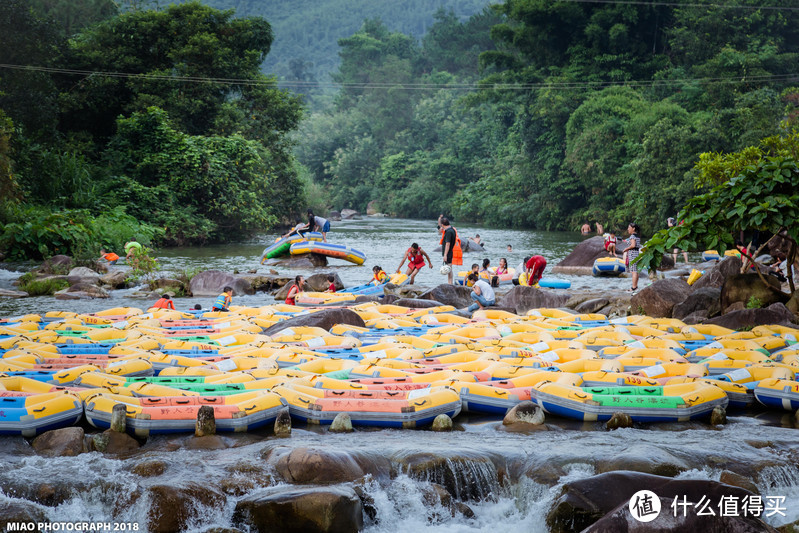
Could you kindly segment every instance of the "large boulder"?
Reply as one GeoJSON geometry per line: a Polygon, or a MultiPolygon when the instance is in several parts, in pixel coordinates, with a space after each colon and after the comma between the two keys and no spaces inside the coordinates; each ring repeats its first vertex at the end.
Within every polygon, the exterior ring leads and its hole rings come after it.
{"type": "Polygon", "coordinates": [[[69,427],[48,431],[36,437],[32,442],[33,449],[39,454],[45,456],[76,456],[86,451],[84,441],[84,429],[77,427],[69,427]]]}
{"type": "Polygon", "coordinates": [[[706,480],[672,479],[672,478],[628,471],[616,471],[589,477],[564,485],[561,494],[548,513],[546,521],[552,533],[563,533],[583,530],[621,505],[626,505],[634,494],[640,490],[650,490],[662,498],[686,497],[689,502],[699,502],[702,497],[709,498],[716,509],[722,496],[733,496],[739,501],[744,497],[751,496],[751,493],[741,488],[706,480]]]}
{"type": "Polygon", "coordinates": [[[594,299],[587,300],[577,305],[574,309],[579,313],[596,313],[610,304],[610,301],[606,298],[596,298],[594,299]]]}
{"type": "Polygon", "coordinates": [[[685,280],[672,278],[658,281],[636,293],[631,299],[631,308],[634,314],[645,314],[652,317],[671,317],[673,308],[677,304],[682,302],[690,295],[690,287],[685,280]]]}
{"type": "Polygon", "coordinates": [[[781,285],[777,277],[765,275],[762,280],[757,273],[747,273],[745,274],[737,274],[727,277],[722,287],[720,299],[721,308],[725,309],[736,302],[742,302],[745,306],[751,301],[758,301],[762,308],[778,302],[784,303],[788,301],[789,297],[781,292],[781,285]]]}
{"type": "Polygon", "coordinates": [[[274,335],[287,328],[306,326],[319,327],[329,331],[335,324],[347,324],[360,327],[364,327],[364,321],[359,315],[350,309],[342,308],[325,309],[304,315],[297,316],[277,323],[264,331],[265,335],[274,335]]]}
{"type": "Polygon", "coordinates": [[[127,282],[128,272],[121,270],[115,270],[104,275],[99,278],[99,281],[104,285],[106,285],[114,289],[121,289],[127,287],[127,282]]]}
{"type": "Polygon", "coordinates": [[[258,533],[357,533],[363,526],[363,505],[354,488],[347,485],[320,487],[299,488],[271,487],[246,496],[237,503],[232,521],[236,527],[244,527],[258,533]]]}
{"type": "MultiPolygon", "coordinates": [[[[691,286],[693,291],[709,287],[721,288],[728,277],[739,273],[742,266],[741,258],[730,256],[723,259],[711,267],[704,269],[704,274],[691,286]]],[[[698,265],[697,268],[702,270],[701,265],[698,265]]]]}
{"type": "Polygon", "coordinates": [[[272,454],[269,461],[274,461],[275,470],[288,482],[299,484],[334,484],[354,481],[364,476],[365,472],[349,454],[340,451],[309,448],[295,448],[285,454],[272,454]]]}
{"type": "Polygon", "coordinates": [[[556,308],[563,307],[569,299],[568,294],[562,294],[557,292],[526,286],[514,286],[508,293],[497,302],[497,305],[506,308],[515,309],[517,314],[522,315],[531,309],[540,308],[556,308]]]}
{"type": "Polygon", "coordinates": [[[62,300],[94,299],[97,298],[109,298],[110,294],[104,289],[92,283],[79,283],[62,290],[55,293],[55,299],[62,300]]]}
{"type": "Polygon", "coordinates": [[[196,518],[204,507],[222,508],[226,498],[219,492],[201,484],[189,482],[185,484],[156,485],[149,488],[150,498],[150,507],[146,515],[148,522],[149,531],[153,533],[169,533],[184,530],[192,519],[196,518]]]}
{"type": "Polygon", "coordinates": [[[241,279],[245,280],[249,283],[253,290],[257,292],[260,291],[267,292],[277,290],[293,282],[294,277],[281,276],[271,273],[262,275],[256,274],[250,274],[240,275],[241,279]]]}
{"type": "Polygon", "coordinates": [[[758,518],[750,515],[744,516],[741,511],[737,516],[727,515],[722,516],[717,506],[712,515],[704,514],[698,515],[696,505],[685,506],[686,512],[682,511],[683,500],[679,495],[676,499],[660,497],[661,509],[657,517],[648,522],[642,522],[633,516],[630,510],[629,502],[624,502],[589,527],[584,529],[582,533],[640,533],[663,532],[692,532],[713,533],[775,533],[779,531],[758,518]],[[675,507],[679,512],[674,513],[675,507]]]}
{"type": "Polygon", "coordinates": [[[341,213],[338,211],[333,210],[329,211],[326,218],[331,221],[340,221],[342,220],[341,213]]]}
{"type": "Polygon", "coordinates": [[[672,311],[672,317],[682,321],[686,317],[699,311],[705,311],[705,318],[718,315],[721,311],[720,300],[721,289],[714,287],[705,287],[691,292],[687,299],[682,302],[675,305],[672,311]]]}
{"type": "Polygon", "coordinates": [[[295,255],[292,256],[277,258],[267,260],[264,264],[268,266],[277,266],[292,269],[309,269],[327,266],[327,257],[323,255],[314,253],[307,254],[295,255]]]}
{"type": "Polygon", "coordinates": [[[99,452],[114,455],[124,455],[133,452],[138,451],[141,445],[136,439],[126,433],[119,432],[108,429],[101,433],[97,434],[92,437],[91,444],[92,449],[99,452]]]}
{"type": "MultiPolygon", "coordinates": [[[[328,274],[314,274],[306,278],[306,284],[307,290],[319,292],[323,292],[328,289],[330,283],[327,279],[328,274]]],[[[331,273],[334,277],[334,283],[337,291],[343,290],[345,288],[337,273],[331,273]]]]}
{"type": "Polygon", "coordinates": [[[673,477],[690,469],[691,465],[667,451],[657,446],[641,443],[632,443],[611,456],[598,458],[596,462],[596,469],[598,473],[618,471],[632,471],[661,476],[673,477]]]}
{"type": "Polygon", "coordinates": [[[341,219],[344,220],[352,219],[358,216],[360,214],[356,211],[351,209],[343,209],[340,213],[341,219]]]}
{"type": "Polygon", "coordinates": [[[26,291],[20,291],[5,289],[0,289],[0,298],[22,298],[30,296],[26,291]]]}
{"type": "Polygon", "coordinates": [[[604,238],[601,236],[594,236],[583,241],[576,246],[569,255],[556,265],[558,267],[592,267],[596,259],[603,257],[608,257],[608,253],[604,248],[604,238]]]}
{"type": "Polygon", "coordinates": [[[776,303],[765,308],[743,309],[733,311],[706,321],[706,323],[714,324],[736,330],[744,328],[750,328],[754,326],[775,324],[782,325],[792,325],[796,320],[795,316],[783,303],[776,303]]]}
{"type": "MultiPolygon", "coordinates": [[[[442,449],[438,451],[424,452],[411,452],[403,456],[394,456],[400,471],[417,480],[436,483],[444,487],[454,497],[461,500],[479,501],[494,498],[499,487],[500,474],[491,457],[486,452],[449,451],[442,449]]],[[[547,426],[539,426],[543,429],[547,426]]]]}
{"type": "Polygon", "coordinates": [[[246,280],[218,270],[211,270],[201,272],[193,277],[190,282],[189,287],[192,295],[196,297],[201,297],[218,296],[226,285],[234,288],[234,295],[253,294],[254,292],[250,283],[246,280]]]}
{"type": "Polygon", "coordinates": [[[9,524],[13,523],[17,524],[40,523],[46,523],[46,514],[40,507],[32,503],[16,500],[10,500],[0,503],[0,516],[3,522],[4,528],[9,524]]]}
{"type": "Polygon", "coordinates": [[[379,213],[379,210],[377,204],[377,200],[372,200],[367,204],[367,208],[366,213],[369,216],[375,215],[379,213]]]}
{"type": "Polygon", "coordinates": [[[72,269],[71,269],[67,276],[67,279],[70,285],[83,284],[100,284],[100,274],[86,267],[77,267],[72,269]]]}
{"type": "Polygon", "coordinates": [[[465,252],[485,253],[485,249],[482,245],[477,243],[470,239],[462,239],[461,241],[462,251],[465,252]]]}
{"type": "Polygon", "coordinates": [[[65,274],[71,270],[74,263],[73,259],[71,257],[64,255],[56,255],[46,260],[45,260],[38,270],[43,273],[48,274],[65,274]]]}
{"type": "Polygon", "coordinates": [[[419,296],[419,299],[432,300],[439,302],[445,305],[451,305],[458,308],[468,307],[472,302],[470,296],[471,292],[471,288],[457,285],[441,284],[425,292],[419,296]]]}

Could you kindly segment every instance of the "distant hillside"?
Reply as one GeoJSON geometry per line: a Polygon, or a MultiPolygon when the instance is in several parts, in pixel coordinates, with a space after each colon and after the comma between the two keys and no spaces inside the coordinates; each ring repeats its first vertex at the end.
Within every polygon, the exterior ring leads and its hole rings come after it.
{"type": "Polygon", "coordinates": [[[329,74],[337,69],[339,64],[337,39],[351,35],[359,29],[366,18],[379,18],[392,30],[421,38],[434,22],[434,14],[440,9],[451,10],[462,20],[480,11],[492,2],[488,0],[217,0],[201,0],[207,5],[221,9],[235,9],[237,16],[260,16],[266,18],[273,27],[275,38],[271,51],[263,67],[264,72],[276,74],[281,80],[294,80],[330,82],[329,74]]]}

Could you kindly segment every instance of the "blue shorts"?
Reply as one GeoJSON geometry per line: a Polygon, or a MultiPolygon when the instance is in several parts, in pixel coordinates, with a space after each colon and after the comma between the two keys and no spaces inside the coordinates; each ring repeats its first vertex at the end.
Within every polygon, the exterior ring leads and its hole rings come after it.
{"type": "Polygon", "coordinates": [[[328,221],[327,220],[321,230],[321,232],[326,233],[330,231],[330,222],[328,221]]]}

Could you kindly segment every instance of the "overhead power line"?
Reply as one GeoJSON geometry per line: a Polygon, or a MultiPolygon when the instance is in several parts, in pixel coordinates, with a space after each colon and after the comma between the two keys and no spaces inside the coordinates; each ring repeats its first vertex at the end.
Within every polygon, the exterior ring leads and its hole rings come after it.
{"type": "MultiPolygon", "coordinates": [[[[483,82],[438,84],[425,82],[411,83],[380,83],[376,82],[360,83],[334,83],[299,81],[290,81],[280,82],[281,87],[301,89],[318,88],[340,88],[368,90],[452,90],[467,91],[490,90],[506,90],[511,91],[595,89],[618,86],[642,87],[684,85],[703,83],[723,83],[738,84],[787,82],[799,80],[799,73],[755,76],[740,76],[643,80],[594,81],[584,80],[561,82],[521,83],[497,83],[483,82]]],[[[175,83],[201,83],[237,86],[274,86],[278,83],[273,79],[231,78],[174,75],[146,74],[70,69],[24,65],[0,64],[0,68],[56,74],[83,76],[87,79],[93,77],[121,78],[150,81],[159,81],[175,83]]]]}
{"type": "Polygon", "coordinates": [[[692,3],[670,2],[655,1],[649,2],[645,0],[557,0],[562,2],[583,3],[616,4],[621,5],[652,6],[659,6],[685,8],[713,8],[730,9],[753,10],[794,11],[799,12],[799,7],[771,6],[760,6],[738,5],[711,3],[692,3]]]}

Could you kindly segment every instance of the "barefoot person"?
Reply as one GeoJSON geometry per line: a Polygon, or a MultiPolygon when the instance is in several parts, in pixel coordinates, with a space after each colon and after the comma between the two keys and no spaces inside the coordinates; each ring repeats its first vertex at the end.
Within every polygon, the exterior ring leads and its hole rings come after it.
{"type": "Polygon", "coordinates": [[[472,272],[467,277],[473,284],[473,289],[469,296],[475,302],[466,309],[470,312],[495,305],[495,294],[489,283],[479,278],[479,274],[472,272]]]}
{"type": "Polygon", "coordinates": [[[442,236],[440,243],[442,247],[443,264],[441,272],[446,275],[449,284],[453,284],[453,278],[452,265],[462,265],[462,251],[457,233],[454,227],[451,226],[449,220],[445,217],[441,218],[442,236]]]}
{"type": "Polygon", "coordinates": [[[408,269],[406,273],[410,279],[410,284],[413,284],[416,276],[425,265],[425,257],[430,269],[433,269],[432,261],[426,252],[419,247],[418,243],[412,243],[411,247],[406,251],[401,263],[396,270],[397,273],[400,273],[402,267],[406,260],[408,260],[408,269]]]}

